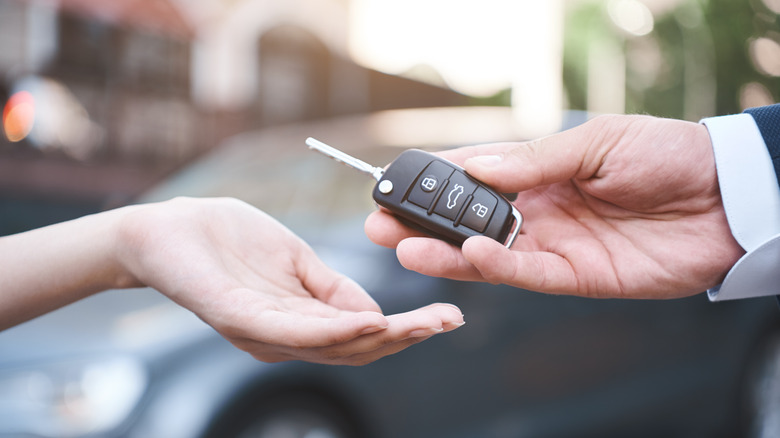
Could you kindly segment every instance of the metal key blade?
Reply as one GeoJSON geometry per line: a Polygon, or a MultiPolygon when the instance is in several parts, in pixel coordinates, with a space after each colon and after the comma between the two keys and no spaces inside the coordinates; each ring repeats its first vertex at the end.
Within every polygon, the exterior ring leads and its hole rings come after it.
{"type": "Polygon", "coordinates": [[[330,157],[335,160],[340,162],[360,171],[368,174],[378,181],[379,181],[385,172],[382,168],[373,166],[363,161],[330,146],[322,142],[311,137],[306,139],[306,143],[310,149],[316,150],[330,157]]]}

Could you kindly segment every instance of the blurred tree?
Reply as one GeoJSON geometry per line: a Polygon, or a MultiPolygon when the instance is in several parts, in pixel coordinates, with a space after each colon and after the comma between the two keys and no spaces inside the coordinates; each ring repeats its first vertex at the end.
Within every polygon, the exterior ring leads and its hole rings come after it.
{"type": "MultiPolygon", "coordinates": [[[[608,1],[582,2],[570,10],[567,17],[564,54],[564,81],[570,108],[586,110],[588,106],[589,57],[593,52],[594,45],[612,44],[622,48],[625,64],[625,110],[629,113],[645,113],[659,116],[695,120],[708,116],[740,112],[746,106],[776,102],[780,97],[780,78],[776,72],[760,71],[756,64],[756,50],[751,50],[751,44],[760,37],[775,42],[780,51],[780,17],[761,0],[738,1],[730,0],[684,0],[673,8],[654,17],[654,31],[642,36],[627,35],[612,22],[606,11],[608,1]]],[[[772,52],[762,55],[772,57],[772,52]]]]}
{"type": "Polygon", "coordinates": [[[603,9],[598,3],[591,2],[583,3],[576,8],[568,10],[565,27],[564,40],[563,78],[565,93],[569,103],[569,108],[577,110],[587,110],[588,56],[590,44],[598,44],[605,38],[613,38],[612,31],[606,30],[603,9]]]}
{"type": "Polygon", "coordinates": [[[716,74],[718,86],[717,109],[718,114],[727,114],[741,111],[740,98],[741,90],[750,83],[763,85],[770,94],[768,98],[775,102],[780,101],[780,77],[763,74],[758,71],[750,55],[749,45],[752,40],[761,37],[768,37],[780,44],[780,20],[777,14],[768,9],[762,0],[737,1],[729,0],[709,0],[705,13],[706,19],[710,24],[716,52],[716,74]]]}

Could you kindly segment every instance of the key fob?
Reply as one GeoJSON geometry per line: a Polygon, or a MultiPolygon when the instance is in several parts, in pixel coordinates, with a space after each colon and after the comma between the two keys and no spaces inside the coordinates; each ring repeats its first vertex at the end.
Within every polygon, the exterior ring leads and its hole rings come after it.
{"type": "Polygon", "coordinates": [[[471,177],[460,167],[444,159],[420,150],[411,149],[403,152],[388,166],[374,188],[372,195],[377,204],[389,210],[405,223],[430,235],[459,246],[469,237],[479,235],[488,236],[510,248],[522,225],[522,215],[505,197],[483,183],[471,177]]]}

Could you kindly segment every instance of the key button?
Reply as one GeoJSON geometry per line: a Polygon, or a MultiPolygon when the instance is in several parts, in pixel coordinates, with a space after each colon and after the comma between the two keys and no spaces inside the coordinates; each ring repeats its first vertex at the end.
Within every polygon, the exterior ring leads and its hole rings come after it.
{"type": "Polygon", "coordinates": [[[426,175],[423,179],[420,184],[421,189],[425,192],[431,192],[435,190],[438,186],[439,182],[435,175],[426,175]]]}
{"type": "Polygon", "coordinates": [[[477,187],[475,183],[467,178],[462,172],[455,172],[450,178],[448,185],[444,189],[433,211],[438,214],[454,221],[465,204],[467,200],[477,187]]]}
{"type": "Polygon", "coordinates": [[[438,191],[443,183],[447,180],[454,170],[453,168],[439,161],[434,161],[428,165],[415,182],[408,198],[409,201],[423,208],[428,209],[433,202],[438,191]]]}
{"type": "Polygon", "coordinates": [[[497,199],[486,190],[480,187],[475,192],[472,200],[463,215],[460,223],[478,232],[483,232],[490,219],[497,204],[497,199]]]}

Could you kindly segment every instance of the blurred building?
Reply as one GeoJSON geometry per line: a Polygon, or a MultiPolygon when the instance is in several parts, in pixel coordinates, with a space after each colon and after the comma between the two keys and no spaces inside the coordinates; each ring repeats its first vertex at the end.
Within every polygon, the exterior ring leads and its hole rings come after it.
{"type": "MultiPolygon", "coordinates": [[[[465,104],[466,97],[445,88],[374,71],[357,65],[347,57],[348,1],[223,2],[218,0],[193,2],[168,0],[77,0],[43,1],[3,0],[0,4],[0,102],[5,105],[0,150],[0,199],[28,199],[65,204],[79,203],[93,207],[125,203],[170,172],[235,133],[264,126],[392,108],[465,104]],[[29,93],[30,99],[10,99],[19,92],[29,93]]],[[[7,219],[12,212],[0,210],[7,219]]]]}

